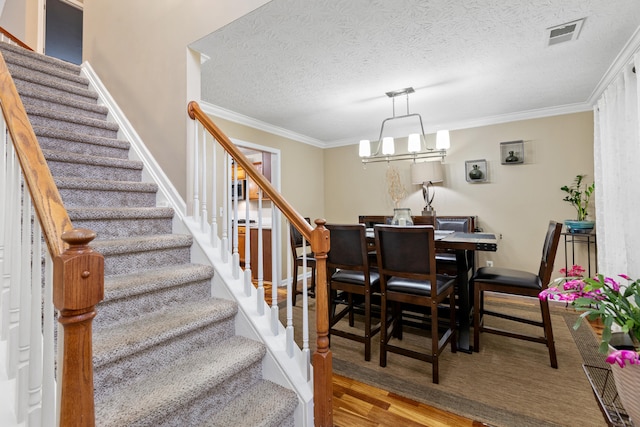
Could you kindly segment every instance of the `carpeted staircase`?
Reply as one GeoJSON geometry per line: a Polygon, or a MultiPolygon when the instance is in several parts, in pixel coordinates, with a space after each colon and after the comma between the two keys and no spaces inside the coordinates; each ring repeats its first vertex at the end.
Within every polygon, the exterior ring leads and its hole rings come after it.
{"type": "Polygon", "coordinates": [[[88,88],[88,80],[80,75],[80,67],[0,42],[0,48],[14,80],[74,226],[94,230],[98,236],[91,246],[105,256],[105,299],[98,307],[98,314],[94,321],[94,376],[97,426],[294,426],[293,412],[298,403],[295,393],[262,378],[262,360],[266,350],[263,344],[234,334],[234,323],[237,307],[234,302],[211,297],[212,266],[190,264],[191,236],[172,234],[173,209],[156,206],[156,183],[141,182],[143,163],[128,159],[129,142],[118,139],[118,125],[107,121],[108,108],[98,105],[96,93],[88,88]]]}

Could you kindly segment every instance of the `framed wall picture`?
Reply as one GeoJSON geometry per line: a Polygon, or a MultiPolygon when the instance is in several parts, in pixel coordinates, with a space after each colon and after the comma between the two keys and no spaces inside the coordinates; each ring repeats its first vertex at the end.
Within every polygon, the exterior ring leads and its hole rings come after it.
{"type": "Polygon", "coordinates": [[[520,164],[524,163],[524,144],[522,140],[515,141],[501,142],[500,146],[501,164],[510,165],[520,164]]]}
{"type": "Polygon", "coordinates": [[[465,177],[467,182],[487,182],[488,178],[488,174],[487,161],[484,159],[477,160],[471,160],[465,161],[465,177]]]}

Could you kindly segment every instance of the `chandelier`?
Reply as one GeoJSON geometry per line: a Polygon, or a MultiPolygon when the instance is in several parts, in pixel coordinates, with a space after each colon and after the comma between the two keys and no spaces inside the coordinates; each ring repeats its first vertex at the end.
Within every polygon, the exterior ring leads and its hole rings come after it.
{"type": "Polygon", "coordinates": [[[392,99],[393,111],[393,116],[386,119],[382,122],[376,150],[372,155],[371,140],[361,140],[359,144],[359,155],[363,163],[386,162],[399,160],[422,159],[435,158],[439,157],[443,160],[446,155],[446,150],[450,147],[449,130],[439,130],[436,135],[436,148],[431,148],[427,147],[425,134],[422,119],[419,114],[409,112],[409,94],[416,91],[411,87],[388,92],[385,94],[392,99]],[[414,127],[416,132],[406,133],[402,136],[407,138],[407,152],[395,154],[395,141],[393,136],[383,136],[385,125],[394,120],[399,120],[407,121],[407,119],[418,119],[419,125],[414,127]],[[406,96],[406,114],[396,116],[395,100],[397,96],[406,96]]]}

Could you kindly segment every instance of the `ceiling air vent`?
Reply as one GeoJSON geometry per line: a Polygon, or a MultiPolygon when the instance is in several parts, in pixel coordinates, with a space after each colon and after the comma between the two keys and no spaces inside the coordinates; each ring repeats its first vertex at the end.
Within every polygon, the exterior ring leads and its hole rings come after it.
{"type": "Polygon", "coordinates": [[[569,41],[575,40],[578,38],[579,34],[585,20],[584,18],[578,20],[570,22],[553,27],[547,28],[547,45],[550,46],[569,41]]]}

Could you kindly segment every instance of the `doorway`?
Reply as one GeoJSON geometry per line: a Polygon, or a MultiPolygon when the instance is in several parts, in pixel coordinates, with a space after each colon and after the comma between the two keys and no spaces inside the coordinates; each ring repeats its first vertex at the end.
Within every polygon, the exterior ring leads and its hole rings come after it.
{"type": "Polygon", "coordinates": [[[46,0],[45,9],[45,39],[44,50],[46,55],[79,65],[82,63],[82,43],[83,15],[82,4],[76,1],[50,0],[46,0]]]}

